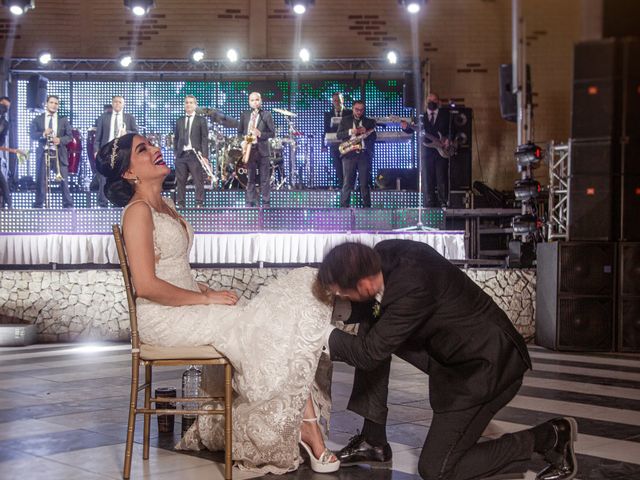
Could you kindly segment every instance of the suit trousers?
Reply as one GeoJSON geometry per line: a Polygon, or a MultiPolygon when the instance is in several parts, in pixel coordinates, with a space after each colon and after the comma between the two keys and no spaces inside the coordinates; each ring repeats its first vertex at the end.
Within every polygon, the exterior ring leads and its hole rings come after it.
{"type": "MultiPolygon", "coordinates": [[[[38,159],[36,166],[36,194],[34,207],[42,207],[45,201],[47,193],[47,183],[49,176],[49,169],[57,173],[58,166],[59,164],[59,172],[63,178],[61,182],[51,180],[51,186],[60,185],[62,196],[62,203],[63,207],[68,208],[73,207],[73,200],[70,193],[68,181],[68,165],[58,162],[52,157],[49,158],[49,166],[46,165],[46,156],[43,150],[38,159]]],[[[60,148],[66,148],[61,145],[60,148]]]]}
{"type": "Polygon", "coordinates": [[[104,188],[106,184],[106,177],[96,171],[96,175],[98,182],[97,202],[98,206],[106,207],[109,203],[104,191],[104,188]]]}
{"type": "Polygon", "coordinates": [[[423,156],[425,168],[423,169],[422,180],[424,191],[424,207],[439,207],[448,203],[449,165],[449,160],[440,156],[434,149],[427,148],[423,148],[423,156]]]}
{"type": "Polygon", "coordinates": [[[359,177],[360,191],[364,208],[371,208],[370,182],[371,164],[371,159],[367,151],[363,151],[359,153],[351,152],[342,158],[343,172],[344,179],[340,197],[340,205],[344,208],[349,208],[351,193],[354,187],[356,178],[356,169],[359,177]]]}
{"type": "Polygon", "coordinates": [[[178,206],[185,206],[186,186],[189,172],[192,175],[195,191],[195,198],[196,204],[204,204],[205,198],[205,191],[204,187],[205,175],[202,167],[196,156],[195,152],[191,150],[181,152],[175,162],[176,176],[176,199],[178,206]]]}
{"type": "Polygon", "coordinates": [[[248,181],[246,195],[246,205],[252,207],[257,205],[258,195],[256,184],[259,172],[260,193],[263,206],[268,206],[270,203],[270,183],[271,179],[270,160],[268,156],[262,156],[259,151],[256,144],[252,148],[247,165],[248,173],[248,181]]]}
{"type": "Polygon", "coordinates": [[[343,168],[342,159],[340,154],[338,145],[331,145],[329,148],[330,155],[333,166],[335,170],[336,178],[336,185],[338,188],[342,188],[344,181],[343,168]]]}
{"type": "MultiPolygon", "coordinates": [[[[11,191],[6,177],[1,167],[0,170],[0,209],[4,208],[6,203],[7,208],[12,208],[11,191]]],[[[5,153],[0,151],[0,162],[5,160],[1,156],[5,153]]]]}

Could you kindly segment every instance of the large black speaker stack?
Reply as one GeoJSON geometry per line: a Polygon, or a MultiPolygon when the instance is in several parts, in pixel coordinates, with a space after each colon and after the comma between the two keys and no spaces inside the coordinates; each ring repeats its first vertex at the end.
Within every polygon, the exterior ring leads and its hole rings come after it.
{"type": "Polygon", "coordinates": [[[608,241],[640,241],[640,223],[636,219],[640,206],[640,93],[640,41],[636,38],[626,38],[583,42],[576,45],[574,57],[574,75],[571,129],[571,149],[568,232],[570,240],[608,241]]]}
{"type": "Polygon", "coordinates": [[[577,44],[575,49],[572,115],[571,126],[568,231],[569,241],[539,244],[537,255],[536,344],[556,350],[640,352],[640,78],[640,42],[636,37],[585,42],[577,44]]]}
{"type": "Polygon", "coordinates": [[[472,189],[472,134],[473,112],[471,108],[461,107],[450,107],[451,120],[454,137],[457,142],[458,148],[455,156],[450,159],[450,191],[463,191],[472,189]]]}

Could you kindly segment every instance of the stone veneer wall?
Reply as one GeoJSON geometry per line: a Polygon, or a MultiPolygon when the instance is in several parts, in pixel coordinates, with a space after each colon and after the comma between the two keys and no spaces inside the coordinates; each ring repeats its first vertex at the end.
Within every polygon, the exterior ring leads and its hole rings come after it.
{"type": "MultiPolygon", "coordinates": [[[[45,342],[125,340],[129,338],[127,305],[122,277],[119,270],[0,271],[0,323],[23,323],[36,324],[38,331],[38,341],[45,342]]],[[[534,334],[535,270],[496,270],[470,269],[465,272],[490,295],[507,314],[520,333],[528,339],[534,334]]],[[[289,270],[280,268],[238,268],[234,269],[194,269],[197,280],[208,283],[212,288],[234,288],[241,296],[241,302],[246,302],[256,294],[261,287],[289,270]]]]}

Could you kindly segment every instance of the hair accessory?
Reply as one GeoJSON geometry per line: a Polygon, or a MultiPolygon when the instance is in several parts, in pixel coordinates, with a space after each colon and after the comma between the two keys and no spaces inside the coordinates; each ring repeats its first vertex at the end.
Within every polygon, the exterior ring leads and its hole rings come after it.
{"type": "Polygon", "coordinates": [[[112,169],[114,169],[117,155],[119,137],[116,137],[113,142],[113,146],[111,155],[110,160],[110,164],[112,169]]]}

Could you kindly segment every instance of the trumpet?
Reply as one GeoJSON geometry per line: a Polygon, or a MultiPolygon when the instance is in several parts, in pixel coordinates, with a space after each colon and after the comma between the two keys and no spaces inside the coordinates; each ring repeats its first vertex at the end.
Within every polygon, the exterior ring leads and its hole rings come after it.
{"type": "Polygon", "coordinates": [[[46,140],[46,149],[48,160],[49,165],[46,165],[48,169],[50,166],[51,158],[55,159],[55,169],[56,167],[55,176],[55,180],[58,182],[62,182],[63,180],[61,173],[59,157],[58,148],[53,142],[56,135],[52,132],[47,135],[46,140]],[[53,155],[50,154],[54,151],[53,155]]]}
{"type": "Polygon", "coordinates": [[[195,154],[212,186],[217,179],[215,175],[212,170],[210,163],[205,159],[200,151],[194,150],[195,154]]]}
{"type": "Polygon", "coordinates": [[[242,143],[242,154],[243,152],[242,158],[242,162],[246,164],[249,160],[252,144],[255,143],[256,139],[252,134],[249,134],[244,137],[244,141],[242,143]]]}

